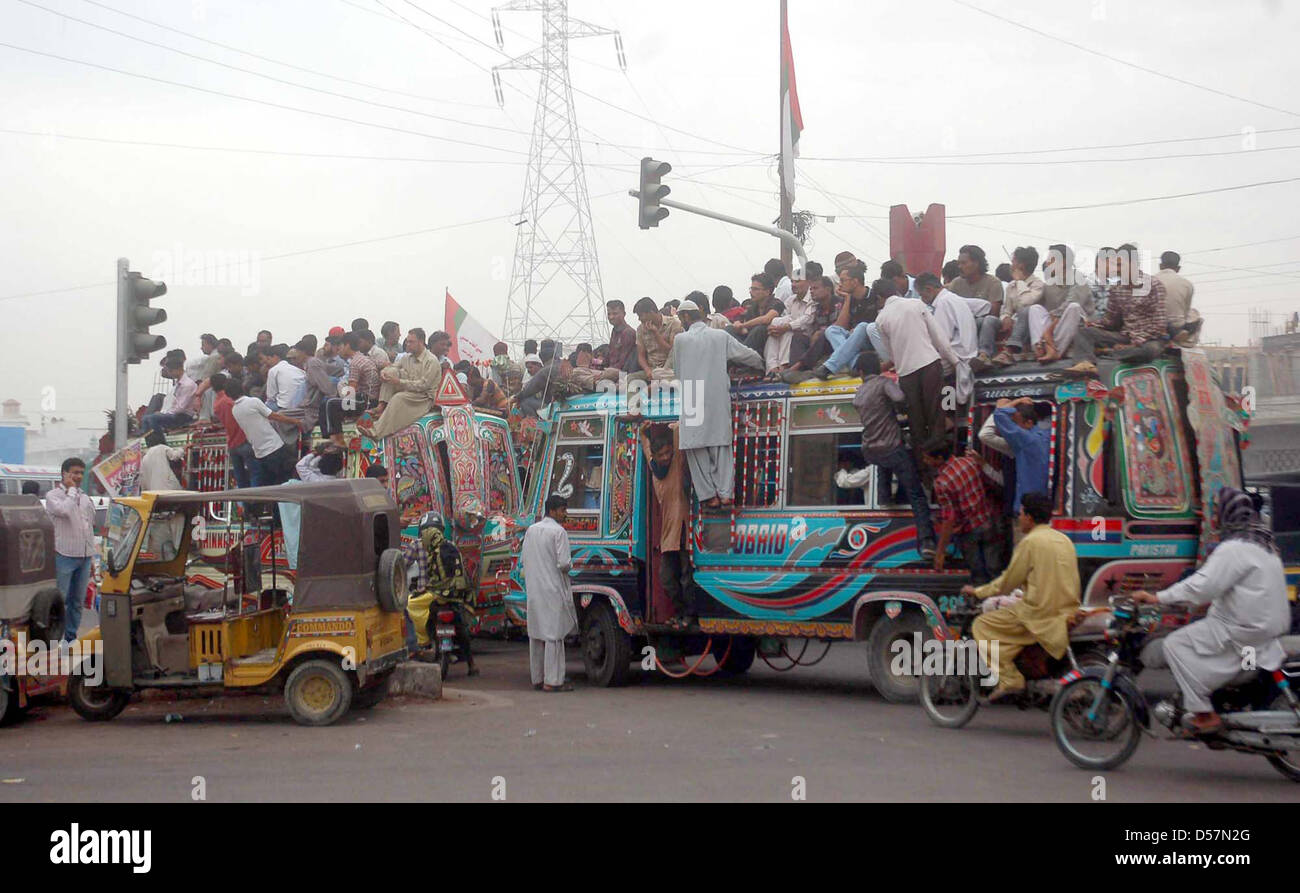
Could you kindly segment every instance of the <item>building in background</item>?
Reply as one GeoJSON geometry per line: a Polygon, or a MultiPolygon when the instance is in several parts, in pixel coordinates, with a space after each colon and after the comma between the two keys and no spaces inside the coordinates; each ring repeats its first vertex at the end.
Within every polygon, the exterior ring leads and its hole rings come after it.
{"type": "Polygon", "coordinates": [[[21,403],[13,398],[0,402],[0,463],[34,466],[59,466],[64,459],[74,456],[81,458],[89,464],[98,454],[98,440],[104,429],[78,426],[66,418],[42,415],[36,423],[21,411],[21,403]]]}
{"type": "Polygon", "coordinates": [[[1253,327],[1251,344],[1245,347],[1208,345],[1202,346],[1225,389],[1248,397],[1253,404],[1249,431],[1250,445],[1243,455],[1244,470],[1247,476],[1264,473],[1300,471],[1300,332],[1290,330],[1275,335],[1279,327],[1253,327]]]}

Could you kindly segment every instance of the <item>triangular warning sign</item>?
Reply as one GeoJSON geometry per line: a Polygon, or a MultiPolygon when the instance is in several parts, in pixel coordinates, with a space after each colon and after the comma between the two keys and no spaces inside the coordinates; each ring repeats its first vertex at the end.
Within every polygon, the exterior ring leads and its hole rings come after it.
{"type": "Polygon", "coordinates": [[[450,369],[444,369],[439,388],[435,401],[435,405],[444,406],[464,405],[471,402],[459,382],[456,373],[450,369]]]}

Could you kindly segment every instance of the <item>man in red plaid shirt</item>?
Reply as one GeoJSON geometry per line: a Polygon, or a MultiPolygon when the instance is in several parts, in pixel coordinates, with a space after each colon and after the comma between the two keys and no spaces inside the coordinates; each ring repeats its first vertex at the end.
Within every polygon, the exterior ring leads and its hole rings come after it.
{"type": "Polygon", "coordinates": [[[944,569],[947,546],[954,537],[970,570],[972,579],[978,586],[991,580],[990,566],[993,513],[986,494],[979,462],[973,454],[954,456],[950,442],[941,438],[926,446],[924,452],[924,463],[935,472],[933,488],[935,498],[940,506],[937,527],[938,540],[933,565],[934,569],[940,571],[944,569]]]}

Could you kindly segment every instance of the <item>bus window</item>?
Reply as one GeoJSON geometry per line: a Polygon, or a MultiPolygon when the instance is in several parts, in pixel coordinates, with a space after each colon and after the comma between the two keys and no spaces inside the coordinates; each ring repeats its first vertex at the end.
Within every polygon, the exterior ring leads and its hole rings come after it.
{"type": "Polygon", "coordinates": [[[557,495],[567,499],[569,519],[565,526],[572,532],[598,533],[605,464],[605,444],[601,441],[584,443],[558,442],[546,496],[557,495]]]}
{"type": "Polygon", "coordinates": [[[424,514],[434,509],[422,444],[424,432],[417,427],[413,426],[400,432],[389,439],[387,454],[391,458],[390,473],[394,482],[394,491],[402,525],[414,524],[424,514]]]}
{"type": "Polygon", "coordinates": [[[792,434],[789,439],[789,457],[787,473],[790,488],[785,504],[792,507],[865,506],[866,489],[861,488],[843,489],[835,483],[836,473],[841,470],[852,471],[863,467],[860,431],[798,434],[792,434]]]}
{"type": "Polygon", "coordinates": [[[1192,510],[1191,496],[1190,461],[1185,441],[1173,424],[1177,416],[1172,410],[1170,395],[1158,371],[1147,366],[1119,372],[1116,382],[1124,388],[1124,400],[1118,426],[1122,441],[1125,481],[1123,493],[1129,509],[1134,515],[1165,514],[1183,514],[1192,510]]]}
{"type": "Polygon", "coordinates": [[[514,464],[507,448],[503,429],[491,423],[484,422],[481,426],[482,439],[487,452],[488,462],[488,510],[491,515],[500,514],[513,515],[517,509],[516,502],[517,487],[514,464]]]}
{"type": "Polygon", "coordinates": [[[866,504],[867,489],[862,488],[841,489],[835,482],[836,473],[841,470],[851,471],[863,468],[860,417],[850,401],[844,398],[828,399],[796,400],[791,402],[786,468],[788,487],[785,504],[792,507],[861,506],[866,504]]]}
{"type": "Polygon", "coordinates": [[[733,406],[733,422],[736,432],[734,458],[735,501],[738,506],[753,507],[769,507],[777,504],[781,469],[781,436],[783,409],[780,399],[740,403],[733,406]]]}

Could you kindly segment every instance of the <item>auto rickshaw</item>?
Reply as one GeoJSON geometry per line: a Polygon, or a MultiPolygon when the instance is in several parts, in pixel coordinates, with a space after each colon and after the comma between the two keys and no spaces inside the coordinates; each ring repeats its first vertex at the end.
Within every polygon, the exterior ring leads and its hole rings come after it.
{"type": "Polygon", "coordinates": [[[92,687],[82,675],[69,678],[68,701],[87,720],[108,720],[120,713],[134,691],[150,688],[282,692],[292,718],[304,725],[328,725],[340,719],[352,706],[371,707],[386,695],[390,673],[406,656],[403,622],[407,597],[405,561],[398,546],[400,528],[395,503],[377,480],[356,479],[200,493],[187,491],[155,492],[116,499],[111,507],[105,546],[100,618],[104,665],[101,684],[92,687]],[[247,529],[231,538],[228,559],[235,567],[220,590],[187,581],[186,571],[206,503],[242,501],[247,529]]]}
{"type": "Polygon", "coordinates": [[[64,635],[64,600],[56,584],[53,525],[36,495],[0,495],[0,637],[4,660],[0,660],[0,725],[14,721],[28,708],[30,699],[42,695],[60,693],[65,680],[58,672],[17,672],[19,666],[7,666],[11,658],[24,657],[24,667],[35,658],[37,648],[44,653],[42,659],[48,663],[50,650],[64,635]]]}

